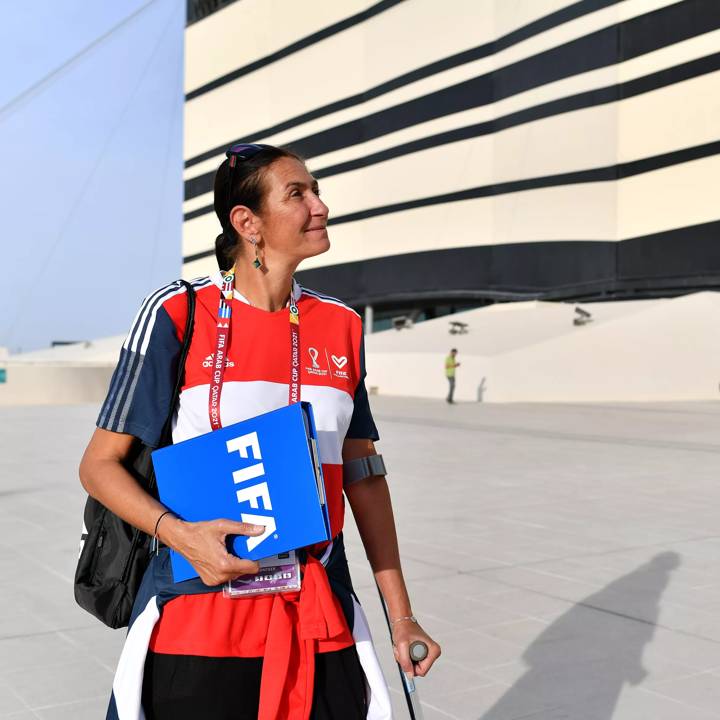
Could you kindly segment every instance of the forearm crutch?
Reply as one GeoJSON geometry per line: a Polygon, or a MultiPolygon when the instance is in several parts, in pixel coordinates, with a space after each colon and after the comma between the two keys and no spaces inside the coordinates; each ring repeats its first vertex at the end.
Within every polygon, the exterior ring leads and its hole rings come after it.
{"type": "MultiPolygon", "coordinates": [[[[400,675],[403,689],[409,712],[409,716],[411,720],[423,720],[423,713],[419,696],[413,677],[408,677],[403,671],[400,663],[396,661],[400,675]]],[[[411,659],[414,663],[422,661],[428,654],[428,647],[423,641],[416,641],[410,644],[409,650],[411,659]]],[[[384,598],[376,581],[376,586],[392,643],[392,627],[384,598]]]]}

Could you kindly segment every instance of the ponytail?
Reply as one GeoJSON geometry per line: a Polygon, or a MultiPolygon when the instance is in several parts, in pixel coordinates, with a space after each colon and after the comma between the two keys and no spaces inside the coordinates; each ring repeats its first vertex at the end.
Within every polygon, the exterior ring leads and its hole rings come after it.
{"type": "Polygon", "coordinates": [[[231,269],[235,261],[237,242],[235,238],[231,236],[229,232],[225,230],[217,236],[215,243],[215,254],[218,265],[221,271],[227,271],[231,269]]]}

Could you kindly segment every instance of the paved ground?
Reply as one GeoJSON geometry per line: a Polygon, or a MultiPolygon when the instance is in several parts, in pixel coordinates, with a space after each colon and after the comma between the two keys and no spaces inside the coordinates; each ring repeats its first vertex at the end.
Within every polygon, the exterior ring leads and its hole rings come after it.
{"type": "MultiPolygon", "coordinates": [[[[481,720],[707,720],[720,717],[720,405],[711,403],[619,406],[484,405],[378,398],[373,402],[392,485],[405,567],[416,613],[444,647],[444,657],[420,688],[427,720],[454,718],[481,720]]],[[[76,466],[96,415],[94,407],[0,408],[0,680],[0,717],[84,720],[102,717],[123,632],[106,630],[74,606],[71,583],[84,496],[76,479],[76,466]]],[[[356,586],[368,612],[402,718],[402,703],[377,600],[354,529],[349,529],[349,554],[356,586]]]]}

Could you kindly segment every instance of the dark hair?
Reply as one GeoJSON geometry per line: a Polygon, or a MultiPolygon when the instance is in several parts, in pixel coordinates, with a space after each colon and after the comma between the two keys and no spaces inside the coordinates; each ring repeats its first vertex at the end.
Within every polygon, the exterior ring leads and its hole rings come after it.
{"type": "Polygon", "coordinates": [[[223,230],[215,240],[215,254],[220,269],[224,271],[231,269],[237,254],[239,238],[230,221],[230,210],[237,205],[244,205],[257,214],[261,211],[266,189],[263,182],[265,171],[275,161],[284,157],[292,158],[304,163],[304,159],[287,148],[267,146],[248,159],[238,160],[234,169],[231,169],[228,157],[223,161],[216,172],[214,183],[214,209],[223,230]],[[232,188],[227,187],[232,180],[232,188]]]}

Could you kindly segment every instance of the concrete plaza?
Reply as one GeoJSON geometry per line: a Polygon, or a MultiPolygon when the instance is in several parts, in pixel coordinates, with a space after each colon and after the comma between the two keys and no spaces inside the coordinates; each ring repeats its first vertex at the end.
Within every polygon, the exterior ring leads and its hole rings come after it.
{"type": "MultiPolygon", "coordinates": [[[[418,681],[427,720],[458,719],[489,720],[720,720],[720,403],[617,405],[447,405],[439,401],[376,397],[373,406],[391,483],[405,569],[416,615],[443,647],[443,656],[428,678],[418,681]]],[[[102,718],[123,633],[104,628],[74,605],[72,583],[84,498],[75,470],[97,413],[94,406],[2,407],[0,413],[0,717],[84,720],[102,718]]],[[[394,695],[398,718],[407,717],[377,597],[356,532],[348,521],[348,552],[357,591],[366,608],[394,695]]]]}

